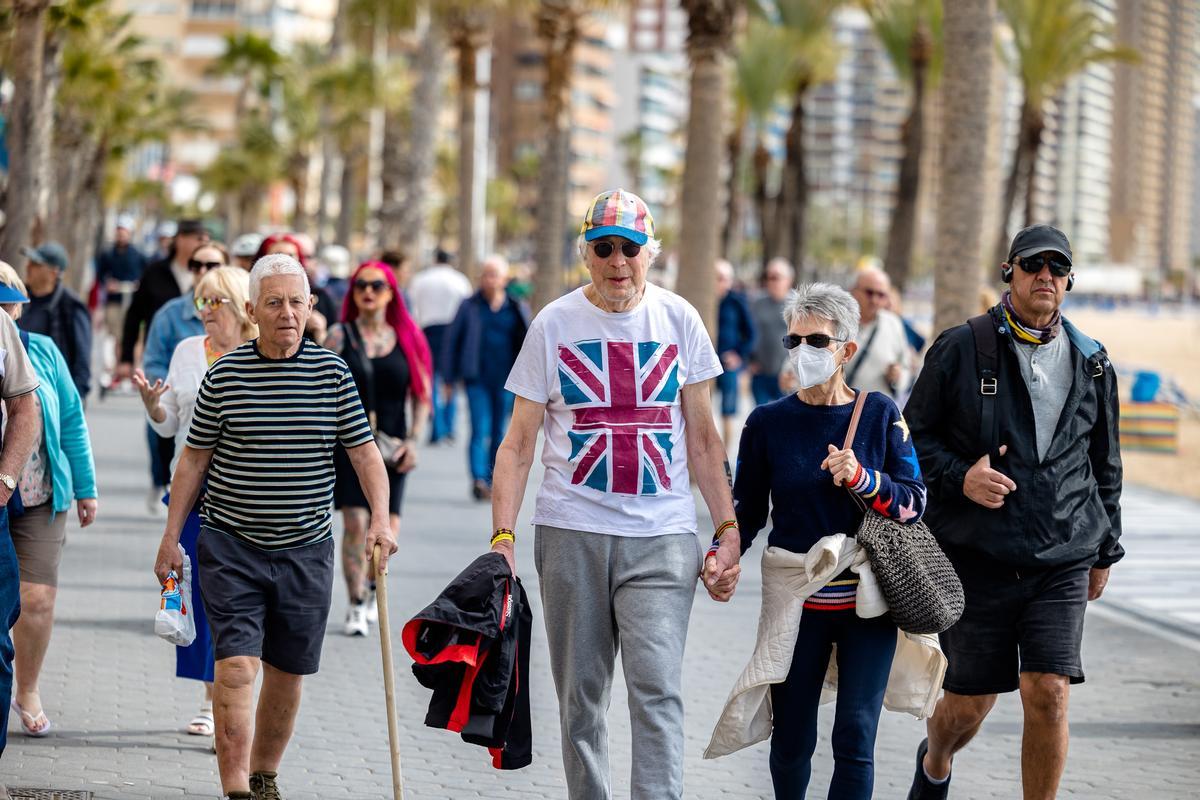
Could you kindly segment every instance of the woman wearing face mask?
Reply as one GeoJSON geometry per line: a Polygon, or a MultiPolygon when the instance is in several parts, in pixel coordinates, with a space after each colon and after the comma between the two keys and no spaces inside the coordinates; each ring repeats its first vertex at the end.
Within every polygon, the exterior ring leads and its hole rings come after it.
{"type": "MultiPolygon", "coordinates": [[[[788,330],[784,342],[799,385],[797,393],[757,408],[748,418],[740,442],[734,496],[744,553],[771,514],[772,525],[763,562],[764,621],[760,624],[760,651],[769,616],[798,618],[794,646],[772,654],[769,707],[773,725],[754,734],[729,733],[731,697],[708,754],[719,756],[771,734],[770,766],[776,797],[797,800],[805,796],[817,734],[817,709],[836,644],[837,701],[832,739],[835,767],[828,797],[840,800],[867,800],[872,796],[874,736],[899,637],[866,567],[866,556],[853,539],[864,513],[851,491],[879,513],[907,523],[921,518],[926,494],[906,424],[892,398],[878,392],[867,395],[851,448],[843,450],[858,394],[845,383],[843,368],[857,350],[858,304],[847,291],[821,283],[803,286],[791,295],[783,311],[788,330]]],[[[734,719],[760,718],[754,712],[734,719]]],[[[765,690],[756,702],[766,703],[765,690]]]]}

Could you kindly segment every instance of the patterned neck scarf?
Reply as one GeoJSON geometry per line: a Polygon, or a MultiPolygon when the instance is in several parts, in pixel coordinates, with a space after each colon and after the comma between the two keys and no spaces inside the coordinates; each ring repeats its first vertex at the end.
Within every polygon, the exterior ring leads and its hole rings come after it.
{"type": "Polygon", "coordinates": [[[1029,344],[1042,345],[1049,343],[1061,332],[1061,314],[1057,309],[1048,327],[1044,328],[1037,328],[1024,322],[1018,315],[1011,303],[1011,291],[1005,291],[1001,298],[1002,309],[1009,326],[1018,340],[1029,344]]]}

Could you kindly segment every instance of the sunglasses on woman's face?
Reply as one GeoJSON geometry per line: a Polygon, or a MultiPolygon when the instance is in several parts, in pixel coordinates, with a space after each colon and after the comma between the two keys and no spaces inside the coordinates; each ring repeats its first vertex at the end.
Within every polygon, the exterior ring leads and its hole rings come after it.
{"type": "Polygon", "coordinates": [[[223,305],[233,302],[229,298],[217,297],[208,298],[198,297],[194,301],[195,308],[198,312],[210,308],[215,311],[223,305]]]}
{"type": "Polygon", "coordinates": [[[1048,266],[1053,277],[1060,278],[1068,276],[1073,267],[1059,255],[1051,253],[1043,253],[1035,256],[1019,259],[1017,265],[1024,271],[1031,274],[1040,273],[1044,267],[1048,266]]]}
{"type": "Polygon", "coordinates": [[[356,279],[353,284],[356,291],[364,291],[368,288],[377,293],[381,292],[388,287],[388,283],[384,280],[378,279],[369,281],[364,279],[356,279]]]}
{"type": "MultiPolygon", "coordinates": [[[[616,248],[612,242],[604,241],[600,241],[592,244],[593,251],[598,258],[603,259],[607,259],[612,255],[616,248]]],[[[621,251],[626,258],[631,259],[635,258],[640,254],[641,246],[635,243],[626,241],[620,247],[621,251]]]]}
{"type": "Polygon", "coordinates": [[[834,337],[821,333],[815,333],[806,335],[794,334],[788,334],[783,337],[782,341],[786,349],[791,350],[799,346],[803,343],[807,343],[811,347],[819,349],[824,349],[828,347],[831,342],[841,342],[845,340],[834,337]]]}
{"type": "Polygon", "coordinates": [[[201,261],[194,259],[189,259],[188,264],[189,271],[196,272],[203,270],[212,270],[226,265],[222,261],[201,261]]]}

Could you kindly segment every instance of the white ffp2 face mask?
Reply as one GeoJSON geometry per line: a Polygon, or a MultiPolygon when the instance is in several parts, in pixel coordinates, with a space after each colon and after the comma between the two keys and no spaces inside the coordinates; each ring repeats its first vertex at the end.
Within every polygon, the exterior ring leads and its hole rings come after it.
{"type": "Polygon", "coordinates": [[[806,343],[802,343],[788,354],[801,386],[807,389],[824,383],[835,373],[839,365],[835,360],[835,351],[815,348],[806,343]]]}

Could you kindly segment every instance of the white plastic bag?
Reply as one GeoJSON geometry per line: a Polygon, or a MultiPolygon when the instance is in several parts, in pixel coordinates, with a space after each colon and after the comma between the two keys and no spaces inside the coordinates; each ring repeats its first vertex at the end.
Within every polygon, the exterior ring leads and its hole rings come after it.
{"type": "Polygon", "coordinates": [[[196,633],[192,602],[190,561],[185,551],[179,546],[182,557],[183,576],[181,581],[174,570],[170,571],[161,591],[160,606],[155,618],[155,633],[176,646],[188,646],[194,641],[196,633]]]}

